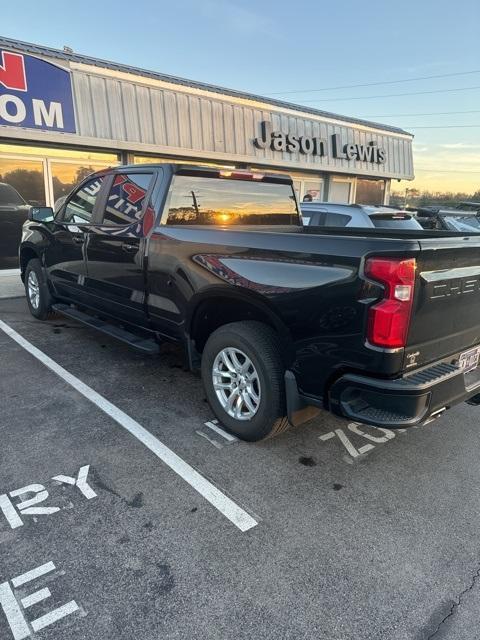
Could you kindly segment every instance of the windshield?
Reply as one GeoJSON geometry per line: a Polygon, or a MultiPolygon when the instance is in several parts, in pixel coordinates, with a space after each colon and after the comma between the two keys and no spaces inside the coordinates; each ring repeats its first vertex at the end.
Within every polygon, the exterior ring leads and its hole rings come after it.
{"type": "Polygon", "coordinates": [[[2,183],[0,186],[0,205],[16,205],[16,206],[25,204],[25,202],[18,192],[14,189],[11,185],[2,183]]]}
{"type": "Polygon", "coordinates": [[[471,231],[480,232],[480,219],[478,216],[474,215],[459,216],[455,215],[451,216],[446,215],[441,217],[449,230],[473,232],[471,231]]]}

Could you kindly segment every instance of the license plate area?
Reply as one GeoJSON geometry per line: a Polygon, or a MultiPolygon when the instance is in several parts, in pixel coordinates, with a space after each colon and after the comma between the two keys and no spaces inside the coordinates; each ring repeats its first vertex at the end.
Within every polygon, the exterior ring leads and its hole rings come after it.
{"type": "Polygon", "coordinates": [[[476,369],[479,363],[480,359],[480,347],[476,347],[465,352],[460,355],[458,363],[461,369],[466,373],[476,369]]]}

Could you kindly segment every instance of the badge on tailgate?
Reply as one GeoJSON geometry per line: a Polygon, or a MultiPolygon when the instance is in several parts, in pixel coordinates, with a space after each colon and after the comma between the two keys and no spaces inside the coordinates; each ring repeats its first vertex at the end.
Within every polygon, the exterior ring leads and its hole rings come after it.
{"type": "Polygon", "coordinates": [[[480,347],[476,347],[465,352],[460,355],[459,360],[459,365],[461,369],[465,372],[471,371],[477,367],[479,363],[480,357],[480,347]]]}

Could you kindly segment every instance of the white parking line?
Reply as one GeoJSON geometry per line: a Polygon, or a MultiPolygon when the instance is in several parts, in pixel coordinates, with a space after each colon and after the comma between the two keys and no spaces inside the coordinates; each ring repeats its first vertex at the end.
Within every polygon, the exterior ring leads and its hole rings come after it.
{"type": "Polygon", "coordinates": [[[220,449],[224,448],[221,444],[212,438],[206,433],[203,432],[199,430],[196,430],[197,435],[205,439],[212,444],[215,448],[220,449]]]}
{"type": "Polygon", "coordinates": [[[32,627],[35,632],[53,624],[57,621],[79,610],[79,608],[75,601],[71,601],[66,604],[36,619],[31,622],[32,627]]]}
{"type": "Polygon", "coordinates": [[[174,471],[228,519],[243,532],[255,527],[258,523],[257,521],[186,462],[138,423],[120,409],[69,372],[25,339],[7,324],[0,320],[0,329],[18,344],[100,409],[114,420],[147,447],[170,468],[174,471]]]}
{"type": "Polygon", "coordinates": [[[347,450],[351,456],[355,458],[359,455],[358,452],[352,444],[344,432],[340,429],[335,429],[335,432],[338,437],[347,450]]]}
{"type": "Polygon", "coordinates": [[[238,438],[227,432],[221,428],[220,428],[216,422],[216,421],[211,420],[213,421],[208,421],[204,423],[206,427],[207,427],[214,431],[218,434],[220,435],[229,442],[237,442],[238,438]]]}
{"type": "Polygon", "coordinates": [[[12,584],[17,588],[46,574],[55,570],[55,566],[53,562],[49,562],[34,569],[12,579],[12,584]]]}
{"type": "Polygon", "coordinates": [[[366,444],[360,447],[359,446],[358,452],[361,454],[363,454],[373,449],[374,449],[374,445],[370,444],[366,444]]]}
{"type": "MultiPolygon", "coordinates": [[[[28,621],[24,613],[29,608],[51,597],[51,592],[49,588],[45,587],[24,597],[17,591],[19,587],[36,580],[47,574],[55,571],[55,565],[51,561],[1,584],[0,585],[0,607],[5,615],[13,635],[14,640],[24,640],[32,636],[30,626],[34,631],[38,631],[77,611],[81,613],[80,606],[73,600],[33,620],[28,621]]],[[[56,573],[61,576],[64,571],[56,573]]]]}
{"type": "Polygon", "coordinates": [[[333,432],[329,432],[326,434],[322,434],[324,435],[319,436],[320,440],[325,441],[335,437],[335,433],[333,432]]]}

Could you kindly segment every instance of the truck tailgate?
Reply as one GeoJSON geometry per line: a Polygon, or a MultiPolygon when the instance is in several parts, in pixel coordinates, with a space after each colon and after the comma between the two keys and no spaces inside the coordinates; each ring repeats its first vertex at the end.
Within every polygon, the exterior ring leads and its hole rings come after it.
{"type": "Polygon", "coordinates": [[[404,368],[409,369],[426,364],[468,349],[480,344],[480,236],[469,236],[449,238],[426,238],[419,241],[421,250],[417,258],[417,273],[414,304],[404,362],[404,368]]]}

